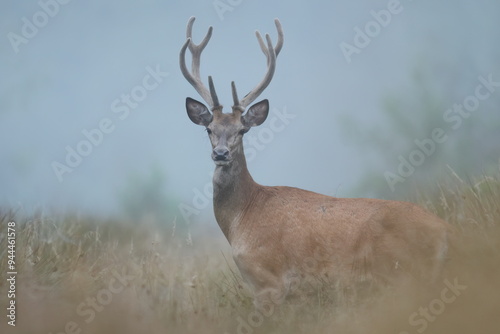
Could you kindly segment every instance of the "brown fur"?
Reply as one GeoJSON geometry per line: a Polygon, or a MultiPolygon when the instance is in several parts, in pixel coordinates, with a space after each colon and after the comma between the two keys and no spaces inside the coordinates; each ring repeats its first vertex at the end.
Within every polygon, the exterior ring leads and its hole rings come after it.
{"type": "Polygon", "coordinates": [[[267,187],[255,183],[246,166],[241,137],[232,135],[239,129],[238,119],[230,114],[219,114],[210,125],[214,132],[210,136],[214,148],[220,144],[219,138],[224,136],[233,160],[229,165],[217,166],[214,175],[214,211],[218,223],[232,247],[234,259],[242,275],[254,291],[257,306],[270,302],[279,303],[305,281],[310,282],[312,278],[322,281],[349,283],[355,281],[393,282],[403,275],[424,279],[428,281],[436,280],[446,255],[449,225],[434,215],[411,203],[373,199],[335,198],[292,187],[267,187]]]}

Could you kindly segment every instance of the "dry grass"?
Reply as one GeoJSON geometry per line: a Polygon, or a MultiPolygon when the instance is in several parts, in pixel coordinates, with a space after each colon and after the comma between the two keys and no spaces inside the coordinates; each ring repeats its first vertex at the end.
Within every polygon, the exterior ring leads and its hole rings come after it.
{"type": "Polygon", "coordinates": [[[190,245],[183,238],[173,235],[171,229],[146,223],[137,226],[129,222],[103,221],[68,216],[53,218],[42,216],[24,218],[5,212],[0,216],[0,266],[3,278],[7,270],[6,224],[13,219],[17,224],[17,316],[15,328],[6,324],[7,285],[4,278],[0,283],[0,300],[2,316],[0,327],[1,333],[308,333],[499,333],[500,327],[500,178],[488,178],[467,182],[454,178],[442,185],[439,194],[420,194],[421,203],[456,226],[457,233],[444,281],[431,288],[411,286],[392,287],[360,299],[355,288],[319,291],[314,297],[277,308],[267,315],[255,312],[249,295],[231,259],[226,241],[213,237],[194,236],[190,245]],[[455,282],[462,287],[454,292],[447,286],[455,282]]]}

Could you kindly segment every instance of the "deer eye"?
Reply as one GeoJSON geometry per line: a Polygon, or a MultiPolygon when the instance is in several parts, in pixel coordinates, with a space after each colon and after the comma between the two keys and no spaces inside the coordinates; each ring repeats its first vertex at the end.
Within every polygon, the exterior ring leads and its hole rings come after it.
{"type": "Polygon", "coordinates": [[[210,135],[212,132],[212,130],[208,128],[206,128],[207,133],[210,135]]]}
{"type": "Polygon", "coordinates": [[[250,130],[246,129],[243,129],[239,131],[239,134],[242,135],[248,132],[250,130]]]}

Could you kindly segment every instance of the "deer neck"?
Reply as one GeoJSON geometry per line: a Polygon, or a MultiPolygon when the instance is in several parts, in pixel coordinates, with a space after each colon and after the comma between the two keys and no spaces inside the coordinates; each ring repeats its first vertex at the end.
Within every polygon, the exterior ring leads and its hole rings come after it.
{"type": "Polygon", "coordinates": [[[238,224],[246,208],[251,201],[258,186],[253,179],[248,171],[245,157],[242,146],[234,156],[233,162],[229,165],[225,166],[216,166],[213,178],[214,199],[214,211],[216,219],[221,229],[228,240],[231,244],[231,231],[237,223],[238,224]]]}

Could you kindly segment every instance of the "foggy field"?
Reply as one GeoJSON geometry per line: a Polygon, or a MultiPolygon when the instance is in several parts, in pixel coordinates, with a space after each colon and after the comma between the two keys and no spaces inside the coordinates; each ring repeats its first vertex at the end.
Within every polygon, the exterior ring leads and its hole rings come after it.
{"type": "MultiPolygon", "coordinates": [[[[294,333],[363,334],[500,334],[500,19],[500,1],[430,1],[396,0],[322,1],[207,0],[183,1],[103,1],[35,0],[1,2],[0,103],[0,334],[166,333],[171,334],[294,333]],[[433,286],[418,281],[420,274],[392,286],[376,286],[368,281],[370,265],[411,271],[420,262],[434,262],[443,255],[444,236],[419,229],[393,227],[394,217],[409,223],[402,206],[379,205],[355,212],[327,210],[308,193],[289,192],[280,211],[268,201],[259,202],[254,181],[261,185],[294,187],[340,198],[372,198],[415,202],[450,223],[453,229],[445,270],[433,286]],[[295,275],[294,266],[324,268],[304,251],[329,259],[327,241],[302,238],[309,226],[274,233],[258,231],[260,245],[278,246],[259,249],[270,260],[248,256],[246,231],[233,233],[259,213],[267,227],[292,226],[287,204],[305,225],[317,222],[314,235],[347,240],[360,256],[339,262],[342,270],[352,263],[352,281],[311,286],[327,276],[319,270],[295,275]],[[255,263],[269,262],[266,273],[280,271],[279,260],[293,258],[283,281],[287,290],[305,286],[309,293],[291,297],[285,303],[256,311],[251,294],[233,260],[231,247],[216,222],[216,217],[238,253],[254,280],[267,280],[255,263]],[[330,212],[343,220],[342,236],[326,224],[330,212]],[[434,250],[432,259],[410,258],[407,254],[427,254],[434,250]],[[291,256],[284,254],[283,240],[291,240],[291,256]],[[223,106],[234,114],[215,115],[223,106]],[[375,223],[359,231],[370,216],[375,223]],[[307,246],[317,243],[325,253],[307,246]],[[386,229],[392,238],[379,238],[386,229]],[[255,37],[257,30],[267,42],[255,37]]],[[[418,210],[407,209],[417,217],[429,217],[418,210]]]]}
{"type": "Polygon", "coordinates": [[[420,203],[457,227],[457,234],[444,277],[433,288],[411,285],[381,289],[367,296],[347,288],[317,291],[316,295],[272,309],[266,315],[254,311],[251,298],[231,258],[227,241],[195,230],[188,238],[170,225],[116,221],[97,221],[90,217],[62,216],[43,216],[23,217],[4,210],[1,214],[0,249],[0,265],[3,278],[8,270],[7,226],[9,221],[16,221],[16,280],[15,291],[16,311],[15,328],[6,324],[8,285],[5,279],[0,282],[2,318],[0,329],[2,333],[397,333],[498,333],[500,324],[500,178],[486,178],[465,182],[453,176],[454,180],[441,185],[439,194],[420,193],[420,203]]]}

